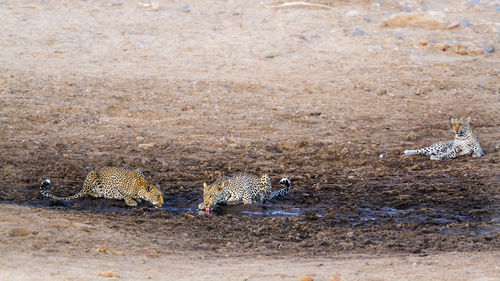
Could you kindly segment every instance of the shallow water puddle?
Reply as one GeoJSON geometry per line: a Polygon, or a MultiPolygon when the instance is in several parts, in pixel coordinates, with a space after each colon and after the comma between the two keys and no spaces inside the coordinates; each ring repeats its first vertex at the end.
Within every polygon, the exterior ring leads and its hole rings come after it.
{"type": "MultiPolygon", "coordinates": [[[[490,223],[484,224],[471,228],[466,226],[467,222],[474,221],[472,217],[461,214],[456,211],[436,208],[415,208],[399,209],[387,206],[371,208],[365,207],[358,207],[345,213],[337,208],[328,208],[315,206],[302,208],[276,203],[255,203],[253,204],[225,205],[219,206],[212,211],[210,215],[217,216],[231,215],[237,217],[252,216],[259,217],[279,217],[283,218],[300,217],[319,219],[325,217],[332,217],[341,221],[346,218],[350,225],[358,225],[387,223],[392,224],[404,224],[419,223],[440,225],[444,227],[440,232],[444,234],[449,234],[466,231],[474,231],[479,234],[490,234],[500,231],[500,218],[494,215],[489,219],[490,223]]],[[[128,207],[122,201],[99,198],[84,198],[71,201],[37,200],[32,200],[22,205],[47,208],[89,210],[97,212],[108,212],[127,213],[138,210],[147,210],[154,207],[145,201],[137,207],[128,207]]],[[[198,210],[198,205],[201,201],[195,199],[190,195],[184,196],[168,197],[163,206],[155,210],[164,211],[176,215],[181,215],[188,212],[197,213],[201,215],[207,215],[202,211],[198,210]]]]}

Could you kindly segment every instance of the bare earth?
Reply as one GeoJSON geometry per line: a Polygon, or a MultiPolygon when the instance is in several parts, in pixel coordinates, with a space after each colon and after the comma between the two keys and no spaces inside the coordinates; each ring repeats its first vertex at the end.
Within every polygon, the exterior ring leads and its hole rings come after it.
{"type": "Polygon", "coordinates": [[[256,1],[153,1],[0,1],[0,280],[150,280],[299,280],[305,276],[319,280],[498,280],[500,275],[500,176],[499,172],[500,126],[500,2],[492,0],[470,1],[330,1],[332,10],[312,7],[265,8],[256,1]],[[146,203],[132,209],[119,201],[89,198],[60,202],[44,198],[39,191],[40,182],[49,177],[56,185],[50,192],[62,195],[77,193],[88,171],[107,166],[139,169],[163,187],[166,205],[156,210],[146,203]],[[198,215],[196,207],[201,200],[202,184],[239,171],[270,174],[276,189],[282,176],[292,179],[291,194],[263,204],[220,208],[213,216],[198,215]],[[471,116],[486,155],[478,159],[470,157],[434,162],[425,157],[405,157],[401,151],[453,138],[448,118],[459,115],[471,116]],[[400,12],[430,12],[422,16],[388,18],[400,12]]]}

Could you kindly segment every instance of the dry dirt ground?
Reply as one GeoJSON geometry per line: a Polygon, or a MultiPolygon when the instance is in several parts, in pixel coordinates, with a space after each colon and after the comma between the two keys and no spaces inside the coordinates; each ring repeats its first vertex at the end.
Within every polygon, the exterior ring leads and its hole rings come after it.
{"type": "Polygon", "coordinates": [[[105,278],[173,280],[295,280],[308,276],[316,280],[431,280],[498,280],[500,244],[499,139],[500,109],[500,1],[330,1],[331,10],[314,7],[267,8],[254,1],[85,1],[0,1],[0,254],[0,280],[101,280],[105,278]],[[48,177],[56,184],[51,192],[62,195],[78,192],[88,171],[107,166],[140,169],[163,188],[166,204],[158,210],[145,203],[133,209],[116,200],[86,198],[62,202],[46,199],[39,192],[39,183],[48,177]],[[201,200],[203,182],[241,171],[270,174],[276,188],[281,177],[292,179],[291,194],[266,203],[222,208],[212,216],[198,215],[196,207],[201,200]],[[469,157],[435,162],[425,157],[404,157],[401,151],[453,138],[448,118],[455,115],[471,116],[486,155],[478,159],[469,157]],[[402,11],[403,18],[387,18],[402,11]]]}

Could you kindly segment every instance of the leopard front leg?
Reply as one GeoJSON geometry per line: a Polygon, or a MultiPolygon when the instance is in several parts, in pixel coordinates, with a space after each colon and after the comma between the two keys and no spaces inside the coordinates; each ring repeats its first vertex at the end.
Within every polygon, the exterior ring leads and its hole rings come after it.
{"type": "Polygon", "coordinates": [[[248,192],[244,192],[243,196],[242,197],[243,204],[251,204],[252,202],[252,197],[250,193],[248,192]]]}
{"type": "Polygon", "coordinates": [[[480,148],[476,149],[475,149],[472,155],[472,157],[477,158],[483,156],[484,154],[483,150],[480,148]]]}
{"type": "Polygon", "coordinates": [[[133,198],[129,196],[123,196],[126,204],[129,206],[136,206],[138,205],[137,201],[133,198]]]}

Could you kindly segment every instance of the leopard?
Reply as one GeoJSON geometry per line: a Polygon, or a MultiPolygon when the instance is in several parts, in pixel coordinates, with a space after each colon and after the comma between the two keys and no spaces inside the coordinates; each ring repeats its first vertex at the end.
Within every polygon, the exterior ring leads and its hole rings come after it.
{"type": "Polygon", "coordinates": [[[428,147],[414,150],[405,150],[404,155],[421,155],[430,156],[430,160],[437,160],[457,158],[459,156],[467,155],[471,154],[475,158],[483,156],[484,154],[479,142],[479,138],[477,134],[470,125],[471,117],[467,117],[451,118],[451,122],[455,137],[453,141],[443,141],[437,142],[428,147]]]}
{"type": "Polygon", "coordinates": [[[142,199],[151,203],[156,207],[161,207],[163,204],[163,194],[158,183],[152,183],[146,179],[142,171],[138,170],[133,171],[125,169],[109,167],[91,171],[86,177],[83,184],[83,188],[77,193],[71,196],[62,197],[53,195],[44,189],[52,184],[49,178],[45,180],[40,184],[40,192],[45,196],[57,200],[70,200],[86,196],[98,197],[121,200],[123,199],[128,206],[136,206],[140,203],[142,199]]]}
{"type": "Polygon", "coordinates": [[[239,173],[232,176],[224,176],[218,179],[213,183],[209,185],[203,182],[203,193],[204,201],[197,206],[201,210],[205,210],[205,213],[209,214],[214,207],[221,204],[226,204],[230,205],[235,204],[242,204],[261,203],[279,196],[282,196],[288,194],[291,188],[291,183],[289,179],[283,177],[280,181],[285,187],[276,191],[272,191],[271,179],[267,173],[260,176],[248,173],[239,173]]]}

